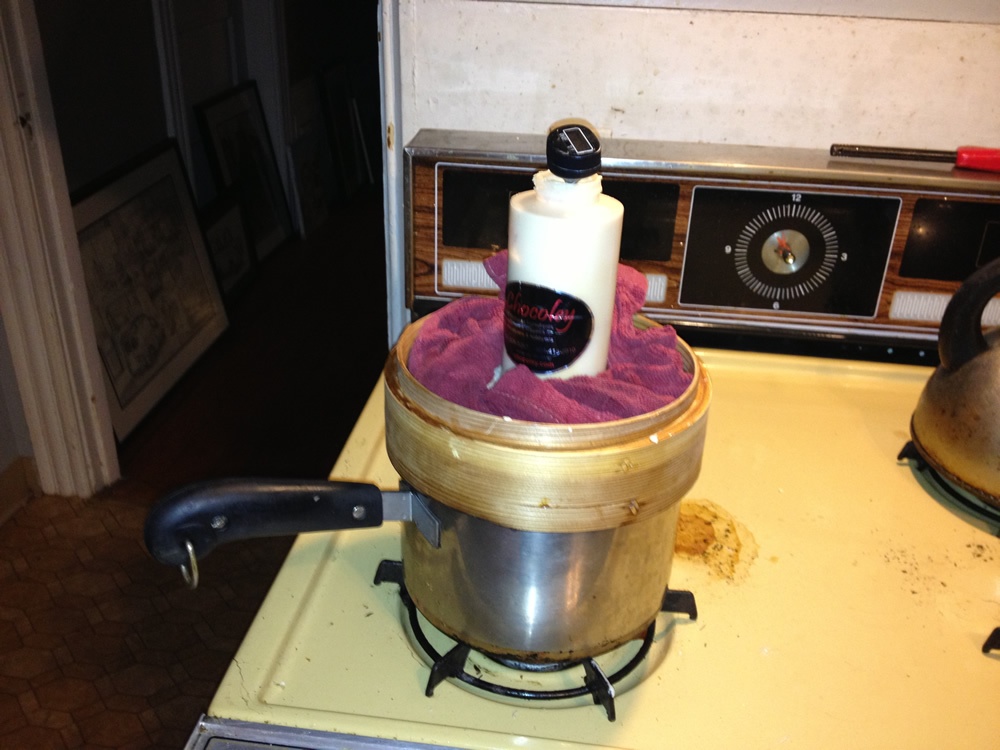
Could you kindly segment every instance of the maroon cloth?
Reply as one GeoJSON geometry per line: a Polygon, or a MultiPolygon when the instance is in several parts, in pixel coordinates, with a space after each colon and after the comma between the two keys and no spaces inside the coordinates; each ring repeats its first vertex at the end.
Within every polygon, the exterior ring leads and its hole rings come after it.
{"type": "MultiPolygon", "coordinates": [[[[541,379],[522,364],[506,372],[491,386],[503,352],[503,303],[499,297],[464,297],[452,302],[426,318],[409,354],[408,368],[418,381],[440,397],[478,411],[525,421],[572,424],[611,421],[654,411],[676,399],[689,384],[692,376],[683,370],[683,361],[676,348],[676,331],[670,326],[657,326],[640,332],[633,324],[633,315],[641,309],[646,293],[646,277],[629,266],[619,265],[617,291],[607,371],[595,376],[579,376],[563,380],[554,378],[541,379]]],[[[503,250],[484,261],[488,273],[502,290],[506,285],[507,253],[503,250]]]]}

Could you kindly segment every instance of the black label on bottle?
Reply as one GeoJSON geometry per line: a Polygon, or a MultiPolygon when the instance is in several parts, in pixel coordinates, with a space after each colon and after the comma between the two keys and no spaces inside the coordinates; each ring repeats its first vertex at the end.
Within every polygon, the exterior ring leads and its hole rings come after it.
{"type": "Polygon", "coordinates": [[[512,282],[507,284],[504,312],[504,337],[507,354],[514,363],[527,365],[535,373],[553,372],[567,367],[580,356],[590,341],[593,329],[593,313],[580,298],[544,287],[522,282],[512,282]]]}

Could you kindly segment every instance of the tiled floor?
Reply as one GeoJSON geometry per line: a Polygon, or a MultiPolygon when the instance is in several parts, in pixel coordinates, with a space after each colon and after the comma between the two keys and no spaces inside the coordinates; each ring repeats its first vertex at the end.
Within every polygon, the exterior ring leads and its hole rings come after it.
{"type": "Polygon", "coordinates": [[[286,540],[272,540],[221,552],[205,560],[205,583],[196,590],[187,590],[179,574],[150,560],[140,542],[146,507],[132,498],[115,498],[113,494],[91,501],[44,498],[34,501],[0,529],[0,577],[3,593],[0,621],[0,744],[5,748],[180,748],[209,701],[287,549],[286,540]]]}
{"type": "Polygon", "coordinates": [[[123,480],[90,500],[43,497],[30,502],[0,527],[0,748],[181,748],[207,704],[291,543],[289,539],[258,540],[219,548],[201,563],[202,585],[189,591],[178,573],[151,560],[141,542],[146,509],[167,489],[190,481],[232,474],[321,477],[329,470],[385,359],[384,261],[380,200],[375,194],[349,204],[309,241],[285,248],[261,268],[256,282],[232,310],[229,330],[120,448],[123,480]]]}

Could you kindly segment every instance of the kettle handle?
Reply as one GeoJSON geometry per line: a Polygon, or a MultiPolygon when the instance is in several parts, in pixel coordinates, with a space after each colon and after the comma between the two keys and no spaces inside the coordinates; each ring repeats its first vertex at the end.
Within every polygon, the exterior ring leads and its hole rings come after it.
{"type": "Polygon", "coordinates": [[[966,279],[947,305],[940,325],[938,346],[939,356],[944,369],[954,371],[989,348],[982,331],[982,317],[987,305],[994,296],[1000,292],[1000,257],[976,270],[966,279]]]}

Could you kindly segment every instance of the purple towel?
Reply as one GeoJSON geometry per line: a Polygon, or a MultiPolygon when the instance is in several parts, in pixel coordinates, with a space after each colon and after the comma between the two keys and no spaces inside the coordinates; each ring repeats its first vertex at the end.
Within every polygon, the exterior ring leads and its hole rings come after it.
{"type": "MultiPolygon", "coordinates": [[[[539,378],[522,364],[506,372],[490,387],[503,352],[503,305],[500,297],[463,297],[427,317],[409,355],[408,366],[415,378],[432,392],[452,402],[482,412],[526,421],[572,424],[611,421],[647,413],[674,401],[689,385],[692,375],[683,370],[683,361],[676,348],[676,331],[670,326],[657,326],[640,332],[633,324],[633,315],[641,309],[646,293],[646,278],[629,266],[620,265],[609,357],[608,370],[596,376],[576,376],[565,380],[539,378]]],[[[485,260],[485,269],[502,290],[506,285],[507,254],[504,250],[485,260]]]]}

